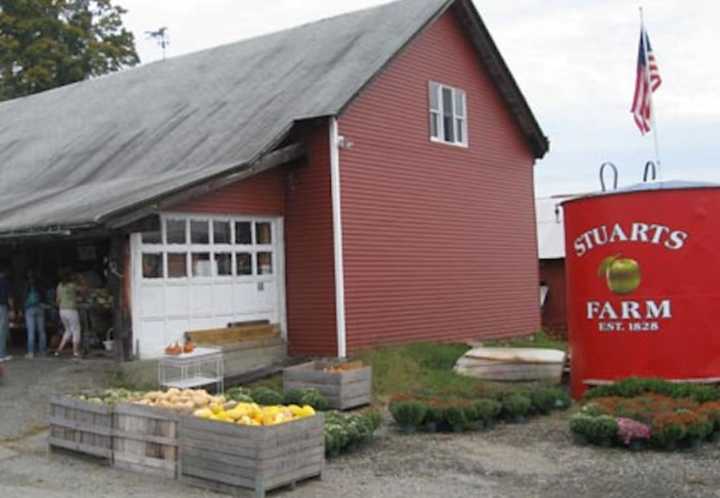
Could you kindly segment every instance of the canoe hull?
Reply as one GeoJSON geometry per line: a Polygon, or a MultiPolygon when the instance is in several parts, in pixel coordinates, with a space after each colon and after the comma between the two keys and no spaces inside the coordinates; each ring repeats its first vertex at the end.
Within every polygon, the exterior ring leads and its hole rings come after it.
{"type": "Polygon", "coordinates": [[[468,352],[456,362],[455,371],[463,375],[490,381],[540,381],[560,383],[562,378],[565,355],[563,351],[544,351],[525,349],[518,349],[509,355],[506,349],[498,349],[497,353],[491,348],[478,348],[468,352]]]}

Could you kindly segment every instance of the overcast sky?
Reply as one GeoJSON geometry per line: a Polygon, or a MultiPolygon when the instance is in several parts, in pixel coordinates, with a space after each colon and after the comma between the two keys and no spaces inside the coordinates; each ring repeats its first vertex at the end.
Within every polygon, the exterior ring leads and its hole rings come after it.
{"type": "MultiPolygon", "coordinates": [[[[476,0],[476,5],[552,144],[550,154],[536,166],[536,191],[538,196],[598,189],[597,172],[602,161],[612,160],[620,169],[620,185],[628,185],[641,180],[644,162],[654,158],[653,137],[641,137],[629,112],[633,91],[639,34],[638,2],[630,0],[476,0]]],[[[663,177],[720,182],[720,66],[717,62],[720,34],[715,25],[720,15],[720,2],[713,0],[645,0],[646,23],[664,82],[655,95],[663,177]]],[[[138,51],[144,64],[161,57],[161,50],[144,32],[167,25],[170,38],[169,57],[200,50],[357,9],[378,5],[387,0],[263,0],[257,3],[244,0],[116,0],[128,10],[125,23],[135,34],[138,51]]]]}

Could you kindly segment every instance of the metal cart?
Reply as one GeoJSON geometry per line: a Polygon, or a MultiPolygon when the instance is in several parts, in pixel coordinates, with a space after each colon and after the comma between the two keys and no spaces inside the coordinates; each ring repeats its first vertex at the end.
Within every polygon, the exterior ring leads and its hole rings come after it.
{"type": "Polygon", "coordinates": [[[198,347],[191,353],[186,353],[179,355],[165,355],[159,360],[158,373],[159,384],[163,387],[183,389],[205,386],[215,384],[218,393],[222,393],[224,389],[224,363],[222,349],[198,347]]]}

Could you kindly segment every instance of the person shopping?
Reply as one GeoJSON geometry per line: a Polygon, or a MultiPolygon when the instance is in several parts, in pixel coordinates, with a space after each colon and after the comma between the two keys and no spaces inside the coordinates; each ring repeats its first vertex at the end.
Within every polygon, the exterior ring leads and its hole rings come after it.
{"type": "Polygon", "coordinates": [[[7,278],[4,264],[0,262],[0,363],[13,358],[7,354],[7,344],[9,336],[9,328],[10,310],[12,310],[14,305],[11,295],[11,288],[9,280],[7,278]]]}
{"type": "Polygon", "coordinates": [[[36,353],[43,355],[47,353],[47,342],[45,324],[45,303],[43,293],[33,273],[29,271],[25,289],[23,294],[24,298],[24,309],[27,334],[27,351],[26,358],[33,358],[36,353]]]}
{"type": "Polygon", "coordinates": [[[60,318],[64,328],[64,333],[55,355],[58,356],[63,350],[70,339],[72,339],[73,351],[74,358],[80,356],[80,349],[81,329],[77,303],[78,286],[72,279],[72,274],[68,271],[64,269],[61,273],[56,295],[56,302],[59,308],[60,314],[60,318]]]}

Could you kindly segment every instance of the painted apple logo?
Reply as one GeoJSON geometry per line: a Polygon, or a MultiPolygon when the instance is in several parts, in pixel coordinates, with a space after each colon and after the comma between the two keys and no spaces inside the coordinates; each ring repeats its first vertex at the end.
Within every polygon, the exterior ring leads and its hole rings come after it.
{"type": "Polygon", "coordinates": [[[641,277],[640,266],[638,262],[630,258],[625,258],[620,255],[606,257],[601,263],[598,269],[598,277],[605,278],[609,289],[616,294],[628,294],[636,290],[639,286],[641,282],[641,277]]]}

